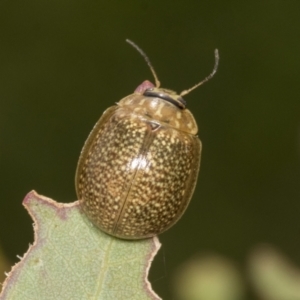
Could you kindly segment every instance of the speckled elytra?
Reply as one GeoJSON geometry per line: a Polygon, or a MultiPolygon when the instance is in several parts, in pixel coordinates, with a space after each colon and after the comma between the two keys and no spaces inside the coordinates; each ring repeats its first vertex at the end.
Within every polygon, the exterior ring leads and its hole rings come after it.
{"type": "Polygon", "coordinates": [[[178,94],[171,90],[160,88],[160,82],[147,56],[139,47],[129,40],[127,40],[145,59],[150,68],[155,80],[155,87],[150,81],[145,81],[137,87],[134,93],[122,99],[115,105],[107,109],[96,124],[85,143],[79,159],[75,178],[77,195],[84,213],[93,224],[108,234],[125,239],[143,239],[162,233],[176,223],[183,214],[187,207],[194,191],[199,171],[201,151],[201,143],[197,135],[198,130],[196,122],[192,114],[186,107],[186,103],[182,97],[213,77],[217,70],[219,58],[217,49],[215,52],[215,65],[211,74],[202,81],[191,88],[178,94]]]}

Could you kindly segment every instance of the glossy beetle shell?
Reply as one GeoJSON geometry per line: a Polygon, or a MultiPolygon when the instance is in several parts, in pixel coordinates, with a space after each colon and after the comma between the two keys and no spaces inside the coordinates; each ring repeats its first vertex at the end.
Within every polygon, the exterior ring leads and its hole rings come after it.
{"type": "Polygon", "coordinates": [[[161,233],[169,228],[180,219],[190,201],[196,184],[200,163],[201,143],[197,136],[197,125],[192,114],[181,102],[182,98],[172,91],[154,87],[148,80],[138,87],[134,93],[124,98],[116,105],[107,109],[96,124],[89,136],[83,148],[77,168],[76,177],[76,190],[83,210],[92,223],[108,234],[125,239],[140,239],[150,237],[161,233]]]}

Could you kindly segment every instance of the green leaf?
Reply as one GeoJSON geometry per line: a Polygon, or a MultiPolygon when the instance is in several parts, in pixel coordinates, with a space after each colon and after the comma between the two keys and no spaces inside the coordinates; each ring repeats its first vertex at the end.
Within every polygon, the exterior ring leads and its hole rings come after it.
{"type": "Polygon", "coordinates": [[[127,299],[161,299],[151,290],[151,285],[147,279],[148,272],[152,261],[160,246],[157,238],[134,241],[127,241],[115,238],[103,233],[92,225],[85,217],[79,208],[79,201],[68,204],[58,203],[31,191],[22,202],[34,220],[35,241],[18,264],[14,266],[4,282],[0,300],[29,300],[68,299],[73,300],[78,299],[82,300],[87,299],[127,299]]]}
{"type": "Polygon", "coordinates": [[[0,294],[1,292],[2,287],[1,284],[4,280],[5,278],[5,270],[6,272],[9,268],[9,264],[7,259],[3,253],[1,247],[0,248],[0,294]]]}

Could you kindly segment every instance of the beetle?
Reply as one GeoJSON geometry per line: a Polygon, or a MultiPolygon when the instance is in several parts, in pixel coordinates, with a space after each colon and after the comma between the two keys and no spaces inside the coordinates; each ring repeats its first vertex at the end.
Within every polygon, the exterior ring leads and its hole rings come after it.
{"type": "Polygon", "coordinates": [[[219,60],[218,49],[215,50],[215,64],[211,74],[193,87],[178,94],[171,90],[160,88],[160,83],[153,67],[147,55],[135,44],[129,40],[125,40],[130,44],[144,57],[154,77],[155,85],[147,80],[137,87],[134,93],[122,99],[115,105],[106,110],[95,125],[84,145],[77,166],[75,181],[77,195],[83,212],[93,224],[103,231],[115,237],[126,239],[139,239],[148,238],[159,234],[168,229],[178,221],[188,206],[196,185],[200,165],[201,143],[197,135],[198,130],[196,122],[192,114],[186,107],[186,103],[182,96],[187,94],[213,77],[217,70],[219,60]]]}

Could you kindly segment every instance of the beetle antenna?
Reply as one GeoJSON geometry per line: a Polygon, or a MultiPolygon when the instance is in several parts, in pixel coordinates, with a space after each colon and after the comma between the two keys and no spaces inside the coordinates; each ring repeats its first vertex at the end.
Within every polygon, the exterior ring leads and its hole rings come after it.
{"type": "Polygon", "coordinates": [[[208,76],[203,80],[197,84],[190,88],[181,92],[180,95],[181,96],[183,96],[189,93],[193,90],[195,89],[209,80],[214,76],[218,68],[219,60],[219,56],[218,49],[215,49],[214,54],[215,52],[215,62],[213,70],[209,76],[208,76]]]}
{"type": "Polygon", "coordinates": [[[142,55],[149,67],[152,73],[155,80],[155,84],[158,89],[160,86],[160,82],[154,69],[150,61],[150,60],[144,51],[140,48],[135,43],[128,39],[126,39],[126,42],[130,44],[132,46],[142,55]]]}

